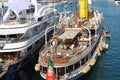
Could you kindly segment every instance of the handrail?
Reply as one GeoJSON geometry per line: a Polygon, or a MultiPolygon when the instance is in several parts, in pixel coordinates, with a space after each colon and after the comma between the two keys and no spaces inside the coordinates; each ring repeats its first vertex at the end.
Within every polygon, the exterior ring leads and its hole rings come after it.
{"type": "Polygon", "coordinates": [[[83,26],[84,29],[88,30],[89,34],[89,44],[91,47],[91,32],[87,27],[83,26]]]}
{"type": "Polygon", "coordinates": [[[45,32],[45,45],[47,45],[47,31],[52,28],[54,28],[54,35],[55,33],[55,26],[56,25],[52,26],[46,29],[45,32]]]}

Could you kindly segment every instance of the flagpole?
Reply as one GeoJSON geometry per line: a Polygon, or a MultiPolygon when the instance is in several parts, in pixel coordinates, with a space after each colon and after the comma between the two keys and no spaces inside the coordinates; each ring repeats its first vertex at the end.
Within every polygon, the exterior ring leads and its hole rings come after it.
{"type": "Polygon", "coordinates": [[[48,59],[48,65],[46,75],[46,80],[55,80],[55,75],[53,65],[53,63],[50,57],[48,59]]]}

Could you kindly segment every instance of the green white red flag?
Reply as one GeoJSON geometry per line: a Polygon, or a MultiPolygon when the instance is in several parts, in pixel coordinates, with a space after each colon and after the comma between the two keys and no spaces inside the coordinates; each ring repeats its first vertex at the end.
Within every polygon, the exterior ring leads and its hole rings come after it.
{"type": "Polygon", "coordinates": [[[48,66],[46,76],[46,80],[55,80],[55,76],[53,66],[53,64],[50,58],[49,58],[48,62],[48,66]]]}

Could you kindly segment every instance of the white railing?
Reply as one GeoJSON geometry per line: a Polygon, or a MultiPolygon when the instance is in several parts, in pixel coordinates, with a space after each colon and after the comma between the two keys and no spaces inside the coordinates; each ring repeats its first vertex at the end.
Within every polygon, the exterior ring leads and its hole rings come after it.
{"type": "Polygon", "coordinates": [[[54,35],[55,33],[55,25],[51,27],[50,27],[45,30],[45,45],[47,45],[47,34],[48,30],[54,28],[54,35]]]}
{"type": "Polygon", "coordinates": [[[83,26],[82,28],[86,29],[87,31],[88,29],[89,35],[89,45],[91,45],[91,32],[88,28],[83,26]]]}

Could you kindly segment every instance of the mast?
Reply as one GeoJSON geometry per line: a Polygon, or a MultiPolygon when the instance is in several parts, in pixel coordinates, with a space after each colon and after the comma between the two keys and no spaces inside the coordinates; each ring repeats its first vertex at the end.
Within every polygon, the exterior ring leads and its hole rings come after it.
{"type": "MultiPolygon", "coordinates": [[[[88,20],[88,0],[79,0],[79,21],[82,22],[86,20],[87,18],[88,20]]],[[[74,24],[76,28],[78,26],[78,22],[77,17],[78,17],[77,12],[77,8],[76,1],[78,0],[74,0],[74,24]]],[[[90,4],[90,1],[89,2],[90,4]]]]}
{"type": "Polygon", "coordinates": [[[74,13],[75,21],[74,22],[76,28],[77,26],[77,9],[76,4],[76,0],[74,0],[74,13]]]}

